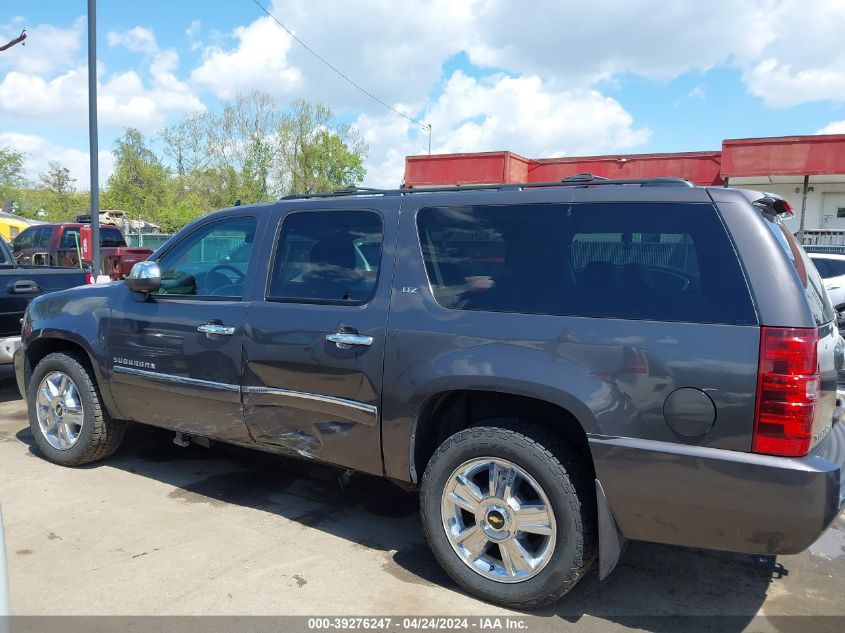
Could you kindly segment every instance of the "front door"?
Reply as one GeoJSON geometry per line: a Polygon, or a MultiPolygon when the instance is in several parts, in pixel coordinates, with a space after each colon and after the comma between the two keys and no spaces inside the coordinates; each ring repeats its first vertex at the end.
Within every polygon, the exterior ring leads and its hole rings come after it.
{"type": "Polygon", "coordinates": [[[341,211],[287,212],[276,235],[268,235],[263,252],[274,253],[266,288],[255,289],[255,300],[249,304],[244,342],[245,367],[242,384],[245,420],[254,440],[309,458],[315,458],[367,472],[381,474],[380,410],[385,341],[393,257],[397,217],[395,209],[356,208],[356,204],[373,201],[349,201],[351,208],[341,211]]]}
{"type": "Polygon", "coordinates": [[[256,263],[252,247],[259,223],[255,216],[244,215],[209,222],[197,227],[170,247],[158,260],[162,275],[162,289],[147,299],[124,286],[112,312],[108,337],[108,354],[111,367],[111,388],[116,405],[124,418],[193,434],[235,441],[250,441],[243,419],[240,395],[241,356],[246,304],[244,298],[250,290],[256,263]]]}

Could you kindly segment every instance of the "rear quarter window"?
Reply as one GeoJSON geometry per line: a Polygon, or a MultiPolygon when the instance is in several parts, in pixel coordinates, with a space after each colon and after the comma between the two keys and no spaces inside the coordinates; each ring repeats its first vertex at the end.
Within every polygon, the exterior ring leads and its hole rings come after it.
{"type": "Polygon", "coordinates": [[[418,213],[417,224],[427,274],[436,299],[444,308],[597,317],[736,324],[755,324],[757,320],[750,294],[733,246],[714,207],[710,204],[640,203],[587,203],[425,208],[418,213]]]}
{"type": "Polygon", "coordinates": [[[765,221],[795,269],[798,279],[802,286],[814,319],[817,325],[826,324],[834,319],[835,313],[832,307],[820,276],[814,264],[804,250],[778,217],[764,216],[765,221]]]}

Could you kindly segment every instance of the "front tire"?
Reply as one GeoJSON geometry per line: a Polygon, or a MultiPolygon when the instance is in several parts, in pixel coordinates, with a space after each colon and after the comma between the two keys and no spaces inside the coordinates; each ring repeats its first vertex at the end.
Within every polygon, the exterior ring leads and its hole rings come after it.
{"type": "Polygon", "coordinates": [[[27,401],[30,427],[38,449],[49,461],[66,466],[77,466],[103,459],[113,454],[122,441],[125,430],[124,423],[112,420],[103,406],[97,385],[84,359],[76,354],[61,352],[46,355],[35,368],[28,384],[27,401]]]}
{"type": "Polygon", "coordinates": [[[431,459],[423,476],[421,494],[421,517],[426,538],[439,563],[452,578],[469,592],[485,600],[511,608],[534,609],[557,600],[570,591],[587,572],[596,553],[595,495],[588,466],[565,442],[539,425],[519,420],[491,420],[480,426],[460,431],[443,442],[431,459]]]}

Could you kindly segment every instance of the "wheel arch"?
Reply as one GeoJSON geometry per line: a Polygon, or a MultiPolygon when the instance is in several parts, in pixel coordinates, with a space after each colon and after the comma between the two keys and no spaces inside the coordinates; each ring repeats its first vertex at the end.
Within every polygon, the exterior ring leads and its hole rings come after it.
{"type": "Polygon", "coordinates": [[[111,416],[119,418],[107,382],[94,358],[92,350],[86,345],[84,340],[69,333],[58,336],[44,333],[28,340],[24,354],[24,386],[27,390],[34,369],[42,359],[52,353],[67,352],[72,353],[82,361],[85,367],[91,374],[100,392],[103,403],[111,416]]]}
{"type": "Polygon", "coordinates": [[[423,402],[414,421],[409,452],[410,474],[412,483],[418,483],[430,459],[437,448],[445,439],[462,430],[496,418],[515,418],[529,420],[540,424],[560,436],[594,469],[585,427],[568,408],[544,399],[500,390],[469,389],[445,390],[431,395],[423,402]]]}

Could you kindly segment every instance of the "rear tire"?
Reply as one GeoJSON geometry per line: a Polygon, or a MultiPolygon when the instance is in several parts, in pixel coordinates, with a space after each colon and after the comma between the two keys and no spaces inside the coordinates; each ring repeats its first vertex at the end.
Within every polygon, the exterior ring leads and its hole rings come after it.
{"type": "Polygon", "coordinates": [[[85,359],[79,355],[69,352],[51,353],[43,358],[34,369],[28,386],[27,401],[30,427],[38,449],[49,461],[66,466],[77,466],[103,459],[113,454],[122,441],[125,431],[125,423],[112,420],[103,406],[99,390],[85,359]]]}
{"type": "Polygon", "coordinates": [[[427,541],[439,563],[454,580],[469,592],[487,601],[515,609],[534,609],[556,601],[571,590],[585,575],[596,555],[597,542],[594,479],[588,464],[561,438],[535,423],[521,420],[487,420],[483,425],[460,431],[443,442],[432,457],[423,476],[420,496],[422,524],[427,541]],[[512,481],[512,488],[507,488],[505,481],[512,481]]]}

